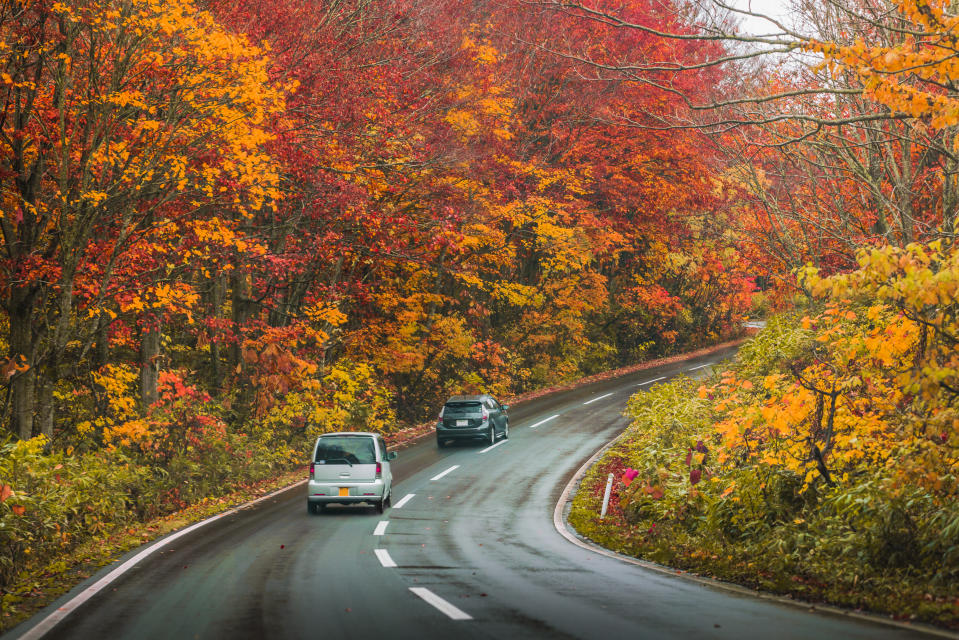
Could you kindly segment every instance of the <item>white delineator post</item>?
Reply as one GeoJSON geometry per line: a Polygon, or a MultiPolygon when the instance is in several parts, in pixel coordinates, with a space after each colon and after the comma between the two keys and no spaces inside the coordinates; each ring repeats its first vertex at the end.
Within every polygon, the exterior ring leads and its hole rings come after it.
{"type": "Polygon", "coordinates": [[[606,486],[603,501],[601,512],[601,519],[605,518],[611,493],[611,490],[614,476],[611,472],[608,477],[607,485],[606,486]]]}

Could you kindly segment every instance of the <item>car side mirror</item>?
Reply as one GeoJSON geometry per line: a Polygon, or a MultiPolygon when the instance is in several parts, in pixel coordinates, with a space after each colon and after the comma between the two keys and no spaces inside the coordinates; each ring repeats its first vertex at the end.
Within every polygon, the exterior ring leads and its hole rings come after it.
{"type": "Polygon", "coordinates": [[[504,411],[508,410],[509,409],[509,405],[501,405],[501,409],[504,411]]]}
{"type": "Polygon", "coordinates": [[[396,458],[397,456],[397,452],[393,451],[395,452],[389,452],[387,455],[387,460],[392,460],[396,458]]]}

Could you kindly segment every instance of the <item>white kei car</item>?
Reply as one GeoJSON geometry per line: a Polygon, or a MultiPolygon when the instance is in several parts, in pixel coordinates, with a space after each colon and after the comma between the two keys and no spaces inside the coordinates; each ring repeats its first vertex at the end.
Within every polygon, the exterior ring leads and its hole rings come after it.
{"type": "Polygon", "coordinates": [[[321,435],[316,442],[311,460],[308,487],[308,513],[313,514],[320,513],[327,505],[364,503],[373,505],[378,513],[382,513],[391,502],[392,476],[390,462],[398,454],[388,451],[382,435],[369,432],[336,432],[321,435]]]}

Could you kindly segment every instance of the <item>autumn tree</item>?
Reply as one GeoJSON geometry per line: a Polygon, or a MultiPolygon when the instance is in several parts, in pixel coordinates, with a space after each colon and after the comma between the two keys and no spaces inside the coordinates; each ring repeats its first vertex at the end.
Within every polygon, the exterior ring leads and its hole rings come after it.
{"type": "Polygon", "coordinates": [[[747,34],[737,27],[736,15],[758,15],[722,2],[699,2],[690,4],[688,28],[643,22],[621,7],[606,7],[600,3],[552,2],[539,4],[576,19],[660,39],[680,48],[692,42],[709,43],[703,57],[691,61],[665,55],[655,59],[633,54],[610,60],[582,48],[557,49],[555,53],[608,73],[618,73],[621,80],[678,100],[679,109],[657,120],[655,110],[645,111],[653,120],[642,121],[623,111],[613,116],[630,124],[661,131],[697,130],[709,133],[730,167],[728,176],[742,187],[744,199],[735,223],[752,245],[747,249],[766,278],[790,281],[788,271],[808,261],[834,271],[853,268],[858,249],[887,243],[902,246],[914,241],[931,239],[952,225],[955,212],[955,174],[952,123],[932,112],[947,109],[951,89],[948,77],[949,8],[944,4],[928,10],[908,2],[861,4],[810,0],[798,3],[790,20],[768,20],[764,35],[747,34]],[[710,91],[690,91],[683,79],[712,68],[725,70],[724,79],[710,91]]]}
{"type": "MultiPolygon", "coordinates": [[[[280,91],[262,86],[266,78],[263,54],[243,38],[226,33],[190,3],[125,2],[120,5],[95,1],[62,4],[42,1],[3,4],[3,150],[2,154],[4,263],[4,306],[9,318],[8,348],[12,357],[24,358],[26,370],[11,379],[12,431],[25,439],[35,432],[53,433],[55,389],[71,359],[98,337],[117,311],[111,296],[116,272],[131,244],[181,216],[214,215],[225,210],[244,216],[275,199],[276,173],[262,149],[265,119],[283,107],[280,91]]],[[[162,314],[143,314],[144,334],[151,335],[162,314]]],[[[154,271],[147,283],[164,276],[154,271]]],[[[152,296],[162,308],[163,295],[152,296]]]]}

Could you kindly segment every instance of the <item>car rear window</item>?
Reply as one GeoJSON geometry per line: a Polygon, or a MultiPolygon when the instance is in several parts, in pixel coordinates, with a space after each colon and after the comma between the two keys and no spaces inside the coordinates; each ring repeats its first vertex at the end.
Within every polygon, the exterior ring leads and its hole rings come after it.
{"type": "Polygon", "coordinates": [[[329,437],[320,437],[314,462],[326,464],[372,464],[376,462],[373,439],[369,437],[333,436],[329,437]]]}
{"type": "Polygon", "coordinates": [[[460,415],[467,414],[472,414],[481,412],[481,403],[477,401],[473,401],[469,402],[453,402],[445,404],[444,416],[460,415]]]}

